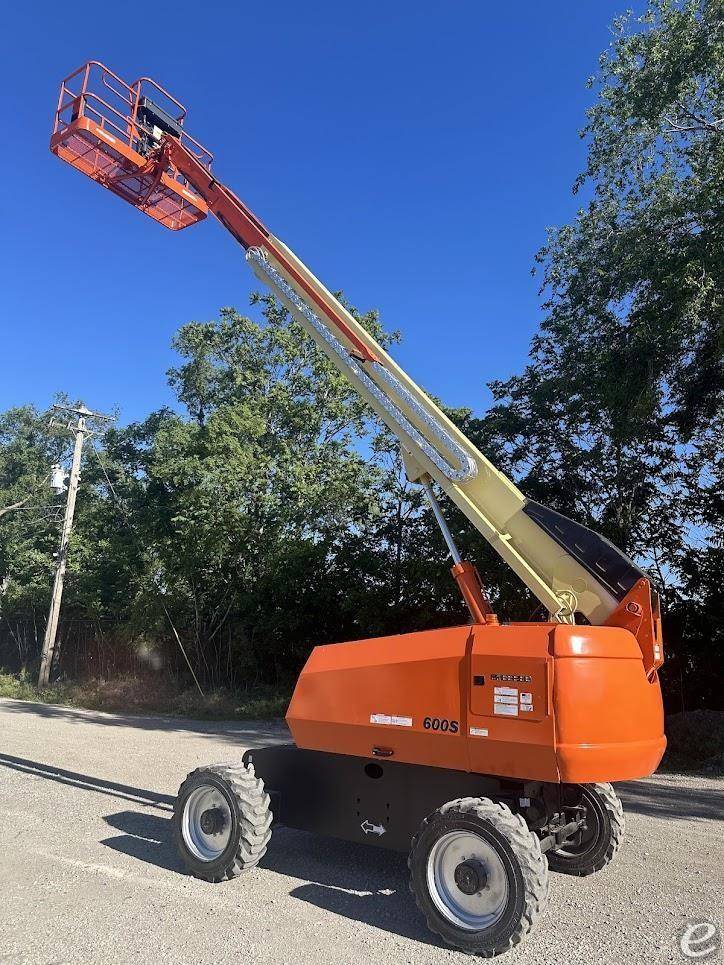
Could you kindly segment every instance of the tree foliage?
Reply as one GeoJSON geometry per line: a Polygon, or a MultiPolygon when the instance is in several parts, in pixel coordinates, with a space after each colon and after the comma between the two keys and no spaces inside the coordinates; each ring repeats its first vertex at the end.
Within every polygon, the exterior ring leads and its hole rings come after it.
{"type": "MultiPolygon", "coordinates": [[[[529,494],[602,531],[649,569],[679,620],[669,636],[677,660],[685,654],[680,625],[719,610],[709,591],[722,575],[721,435],[724,381],[724,8],[720,2],[652,1],[643,17],[623,16],[614,23],[614,41],[601,57],[599,73],[590,84],[598,92],[582,134],[588,141],[588,164],[574,188],[590,198],[570,224],[552,230],[536,259],[542,271],[543,322],[532,343],[529,363],[521,375],[491,385],[496,402],[477,428],[481,444],[492,445],[529,494]]],[[[687,672],[723,657],[721,630],[707,617],[697,657],[687,656],[687,672]]]]}

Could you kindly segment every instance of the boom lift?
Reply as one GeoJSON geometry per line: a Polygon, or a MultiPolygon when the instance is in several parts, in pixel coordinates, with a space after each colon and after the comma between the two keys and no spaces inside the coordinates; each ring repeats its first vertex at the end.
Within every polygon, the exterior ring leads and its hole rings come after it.
{"type": "Polygon", "coordinates": [[[216,765],[193,771],[180,787],[174,818],[175,838],[186,866],[199,877],[218,882],[256,865],[267,849],[272,822],[410,853],[411,887],[430,927],[455,947],[485,955],[500,954],[521,940],[545,907],[549,870],[588,875],[611,861],[625,830],[621,805],[609,782],[646,776],[656,769],[665,747],[658,669],[663,661],[659,604],[646,576],[608,540],[528,498],[473,445],[294,254],[212,172],[212,155],[186,133],[184,107],[148,77],[128,85],[99,62],[89,62],[62,82],[51,142],[52,152],[173,231],[213,214],[244,248],[249,265],[398,438],[408,478],[424,487],[452,558],[452,572],[470,612],[469,625],[314,648],[299,678],[286,717],[294,743],[248,751],[239,765],[216,765]],[[460,557],[432,488],[433,481],[454,502],[545,607],[550,619],[541,623],[501,623],[494,614],[474,566],[460,557]]]}

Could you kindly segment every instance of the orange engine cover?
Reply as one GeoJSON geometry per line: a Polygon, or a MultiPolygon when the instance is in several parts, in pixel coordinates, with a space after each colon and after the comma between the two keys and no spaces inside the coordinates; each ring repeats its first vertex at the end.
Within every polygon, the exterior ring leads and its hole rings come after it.
{"type": "Polygon", "coordinates": [[[656,673],[647,677],[637,640],[627,629],[554,624],[470,625],[318,647],[310,656],[300,676],[286,716],[295,742],[301,748],[366,757],[389,757],[393,760],[535,781],[579,783],[630,779],[648,775],[656,769],[665,749],[661,693],[656,673]]]}

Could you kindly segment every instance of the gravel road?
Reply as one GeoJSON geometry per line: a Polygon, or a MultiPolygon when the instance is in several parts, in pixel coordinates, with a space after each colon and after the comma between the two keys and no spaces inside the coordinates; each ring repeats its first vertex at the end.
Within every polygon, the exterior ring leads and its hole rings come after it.
{"type": "MultiPolygon", "coordinates": [[[[84,965],[248,963],[357,965],[461,963],[471,960],[441,945],[426,929],[408,891],[405,857],[279,828],[260,867],[233,882],[213,886],[185,875],[171,845],[169,822],[174,792],[187,772],[198,765],[237,758],[243,749],[287,739],[282,724],[206,722],[109,714],[0,699],[0,964],[5,965],[84,965]]],[[[684,961],[675,933],[689,918],[721,919],[724,890],[724,779],[658,775],[647,780],[617,786],[627,811],[627,839],[617,862],[598,874],[582,880],[553,874],[548,914],[525,944],[499,960],[504,963],[639,963],[684,961]]]]}

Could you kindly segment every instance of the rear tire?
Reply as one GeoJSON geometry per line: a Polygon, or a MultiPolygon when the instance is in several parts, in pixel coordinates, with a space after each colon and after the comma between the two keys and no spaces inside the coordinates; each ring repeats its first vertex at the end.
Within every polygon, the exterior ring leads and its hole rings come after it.
{"type": "Polygon", "coordinates": [[[587,876],[600,870],[613,860],[622,843],[625,831],[625,818],[621,802],[611,784],[607,783],[581,785],[583,804],[586,809],[586,827],[578,843],[564,845],[558,849],[547,853],[548,865],[552,871],[577,876],[587,876]]]}
{"type": "Polygon", "coordinates": [[[522,817],[513,814],[507,806],[485,798],[465,798],[449,802],[425,819],[413,841],[409,859],[410,887],[430,929],[443,938],[446,943],[465,952],[491,957],[508,951],[523,939],[545,907],[548,893],[548,869],[537,837],[529,830],[522,817]]]}
{"type": "Polygon", "coordinates": [[[220,764],[198,769],[190,773],[179,789],[172,822],[175,842],[185,866],[195,876],[214,883],[230,879],[255,866],[264,855],[271,835],[272,814],[269,808],[269,795],[264,792],[263,781],[255,777],[253,765],[230,765],[220,764]]]}

